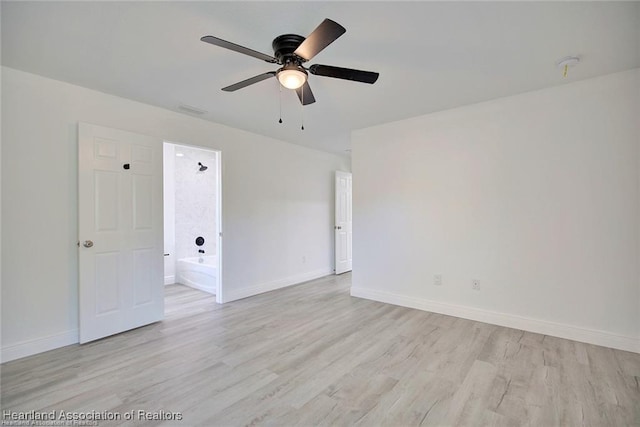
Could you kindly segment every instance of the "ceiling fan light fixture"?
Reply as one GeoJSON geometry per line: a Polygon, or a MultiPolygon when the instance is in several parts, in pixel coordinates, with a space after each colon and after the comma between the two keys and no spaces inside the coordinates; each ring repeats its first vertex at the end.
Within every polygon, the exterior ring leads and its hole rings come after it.
{"type": "Polygon", "coordinates": [[[285,88],[292,89],[297,89],[304,85],[307,80],[307,74],[305,70],[300,66],[286,66],[277,71],[277,77],[279,81],[285,88]]]}

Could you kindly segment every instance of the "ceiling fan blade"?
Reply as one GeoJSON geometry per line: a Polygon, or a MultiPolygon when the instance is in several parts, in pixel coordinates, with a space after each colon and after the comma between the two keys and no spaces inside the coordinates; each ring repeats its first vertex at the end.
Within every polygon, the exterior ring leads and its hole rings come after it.
{"type": "Polygon", "coordinates": [[[310,72],[315,75],[336,78],[372,84],[376,82],[380,73],[338,67],[315,64],[308,68],[310,72]]]}
{"type": "Polygon", "coordinates": [[[267,72],[242,81],[232,85],[222,88],[223,91],[232,92],[267,79],[276,75],[276,72],[267,72]]]}
{"type": "Polygon", "coordinates": [[[277,63],[276,58],[251,49],[247,48],[225,40],[209,35],[201,38],[201,41],[208,43],[231,50],[240,53],[254,57],[265,61],[271,63],[277,63]]]}
{"type": "Polygon", "coordinates": [[[308,80],[303,86],[295,90],[299,98],[301,103],[304,105],[308,105],[316,102],[315,98],[311,89],[309,85],[308,80]]]}
{"type": "Polygon", "coordinates": [[[343,34],[346,32],[346,29],[339,24],[329,19],[325,19],[298,47],[294,52],[294,54],[308,61],[343,34]]]}

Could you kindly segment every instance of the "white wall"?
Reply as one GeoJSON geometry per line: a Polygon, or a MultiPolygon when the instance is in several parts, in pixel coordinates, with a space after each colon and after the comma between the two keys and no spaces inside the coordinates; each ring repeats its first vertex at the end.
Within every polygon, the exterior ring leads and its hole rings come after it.
{"type": "Polygon", "coordinates": [[[353,295],[640,352],[640,127],[640,69],[630,71],[356,131],[352,137],[354,229],[353,295]],[[481,291],[471,290],[471,279],[481,280],[481,291]],[[433,275],[442,274],[443,286],[433,286],[433,275]]]}
{"type": "MultiPolygon", "coordinates": [[[[2,87],[0,84],[0,297],[2,294],[2,245],[1,243],[2,239],[2,171],[2,141],[3,137],[2,126],[2,87]]],[[[0,344],[2,341],[2,327],[1,329],[2,321],[1,323],[2,315],[2,305],[0,300],[0,344]]],[[[2,67],[0,67],[0,83],[2,80],[2,67]]],[[[2,360],[0,356],[0,362],[2,360]]],[[[1,51],[0,56],[1,58],[1,51]]],[[[1,8],[0,11],[1,14],[1,8]]]]}
{"type": "Polygon", "coordinates": [[[77,277],[77,122],[82,121],[154,136],[174,142],[213,148],[222,151],[223,243],[223,279],[227,301],[331,273],[333,252],[333,170],[350,168],[348,159],[238,130],[180,114],[4,67],[2,71],[2,202],[3,206],[2,225],[2,358],[7,360],[77,341],[78,316],[77,277]]]}

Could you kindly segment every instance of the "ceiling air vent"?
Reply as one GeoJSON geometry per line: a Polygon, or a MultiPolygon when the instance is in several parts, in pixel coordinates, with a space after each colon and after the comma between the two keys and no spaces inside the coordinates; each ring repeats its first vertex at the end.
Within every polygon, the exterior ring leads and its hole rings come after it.
{"type": "Polygon", "coordinates": [[[207,111],[202,109],[184,104],[180,104],[178,107],[179,110],[186,113],[194,115],[202,115],[206,113],[207,113],[207,111]]]}

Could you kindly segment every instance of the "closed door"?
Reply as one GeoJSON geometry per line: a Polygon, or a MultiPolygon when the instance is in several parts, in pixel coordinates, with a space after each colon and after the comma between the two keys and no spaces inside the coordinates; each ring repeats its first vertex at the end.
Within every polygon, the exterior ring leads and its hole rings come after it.
{"type": "Polygon", "coordinates": [[[161,320],[164,314],[163,279],[162,140],[109,128],[81,123],[79,127],[79,274],[80,342],[84,343],[161,320]]]}
{"type": "Polygon", "coordinates": [[[335,269],[337,275],[352,270],[352,173],[337,171],[335,178],[335,269]]]}

